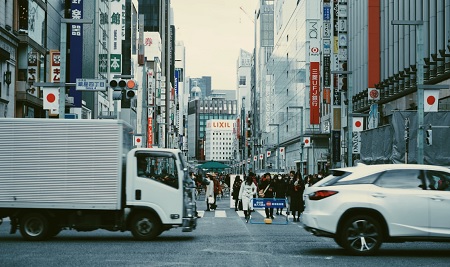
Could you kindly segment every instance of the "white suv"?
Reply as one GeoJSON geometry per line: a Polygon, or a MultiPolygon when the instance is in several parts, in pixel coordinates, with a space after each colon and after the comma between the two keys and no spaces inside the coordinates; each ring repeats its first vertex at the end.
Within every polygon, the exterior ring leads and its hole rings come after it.
{"type": "Polygon", "coordinates": [[[330,175],[305,190],[305,209],[301,216],[301,221],[305,229],[315,235],[334,238],[335,242],[353,255],[370,255],[375,253],[380,247],[383,242],[430,241],[450,241],[450,170],[444,167],[425,165],[403,164],[365,165],[361,164],[355,167],[344,168],[332,170],[330,175]]]}

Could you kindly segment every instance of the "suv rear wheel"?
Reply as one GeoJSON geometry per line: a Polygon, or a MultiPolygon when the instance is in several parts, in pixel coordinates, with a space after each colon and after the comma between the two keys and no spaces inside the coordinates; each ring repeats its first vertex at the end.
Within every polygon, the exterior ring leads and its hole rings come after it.
{"type": "Polygon", "coordinates": [[[345,249],[349,252],[354,255],[373,255],[380,247],[382,243],[382,235],[383,237],[382,229],[378,221],[371,216],[367,215],[357,215],[347,219],[343,224],[338,234],[336,242],[345,249]]]}

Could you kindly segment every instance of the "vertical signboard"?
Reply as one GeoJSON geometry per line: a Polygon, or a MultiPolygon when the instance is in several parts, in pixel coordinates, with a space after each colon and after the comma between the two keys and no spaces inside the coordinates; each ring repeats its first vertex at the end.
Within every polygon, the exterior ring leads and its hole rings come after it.
{"type": "Polygon", "coordinates": [[[121,61],[122,57],[121,55],[122,51],[122,35],[123,37],[122,28],[122,21],[121,16],[123,16],[122,9],[123,0],[117,1],[111,1],[110,6],[110,14],[109,18],[110,30],[110,43],[111,41],[110,50],[109,69],[111,74],[117,73],[121,73],[121,69],[122,65],[121,61]]]}
{"type": "MultiPolygon", "coordinates": [[[[70,42],[70,82],[75,83],[77,78],[82,78],[83,39],[83,24],[71,23],[73,24],[69,24],[70,42]]],[[[70,8],[70,19],[83,19],[83,0],[79,0],[77,1],[71,1],[70,8]]],[[[82,91],[77,91],[75,87],[70,87],[69,95],[75,99],[73,103],[74,107],[82,107],[82,91]]]]}
{"type": "Polygon", "coordinates": [[[51,73],[50,82],[56,83],[60,83],[60,73],[61,69],[60,62],[60,52],[55,50],[54,50],[50,52],[51,58],[51,73]]]}
{"type": "Polygon", "coordinates": [[[309,44],[309,59],[310,65],[309,86],[310,84],[309,92],[310,100],[309,98],[310,110],[310,125],[316,125],[320,124],[320,73],[321,65],[320,67],[321,56],[320,41],[322,37],[320,31],[321,25],[319,24],[320,20],[320,5],[312,4],[312,1],[308,1],[311,3],[308,7],[307,13],[306,26],[307,33],[306,40],[309,44]]]}
{"type": "Polygon", "coordinates": [[[333,163],[340,162],[340,156],[341,152],[340,148],[341,144],[341,132],[339,131],[332,131],[332,159],[333,163]]]}
{"type": "MultiPolygon", "coordinates": [[[[36,82],[39,81],[38,63],[38,56],[37,52],[30,52],[28,55],[28,68],[27,73],[28,71],[27,79],[28,83],[36,82]]],[[[36,90],[32,93],[34,96],[38,96],[38,91],[36,90]]]]}
{"type": "Polygon", "coordinates": [[[175,76],[174,74],[175,78],[174,83],[175,95],[178,96],[179,82],[180,71],[179,69],[175,69],[175,76]]]}
{"type": "Polygon", "coordinates": [[[320,111],[320,63],[318,62],[311,62],[310,65],[310,124],[319,124],[320,122],[320,117],[319,119],[320,111]]]}

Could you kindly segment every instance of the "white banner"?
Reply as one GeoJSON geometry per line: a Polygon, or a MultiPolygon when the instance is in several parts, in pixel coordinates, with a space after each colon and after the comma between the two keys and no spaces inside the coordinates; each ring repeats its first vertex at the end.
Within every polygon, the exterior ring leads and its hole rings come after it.
{"type": "Polygon", "coordinates": [[[363,127],[363,117],[353,117],[352,120],[353,120],[353,124],[352,131],[355,132],[359,132],[363,130],[364,130],[363,127]]]}
{"type": "Polygon", "coordinates": [[[424,90],[424,112],[436,112],[438,111],[438,107],[439,95],[440,90],[424,90]]]}
{"type": "Polygon", "coordinates": [[[46,87],[48,88],[43,88],[43,109],[45,109],[49,110],[51,114],[59,114],[59,88],[52,88],[46,87]]]}
{"type": "Polygon", "coordinates": [[[303,137],[304,148],[305,147],[311,147],[311,141],[310,137],[303,137]]]}

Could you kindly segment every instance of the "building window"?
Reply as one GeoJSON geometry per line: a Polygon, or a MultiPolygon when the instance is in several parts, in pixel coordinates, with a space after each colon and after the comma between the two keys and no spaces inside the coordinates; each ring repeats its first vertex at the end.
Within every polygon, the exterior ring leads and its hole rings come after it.
{"type": "Polygon", "coordinates": [[[239,83],[239,85],[246,85],[246,76],[240,76],[239,83]]]}

